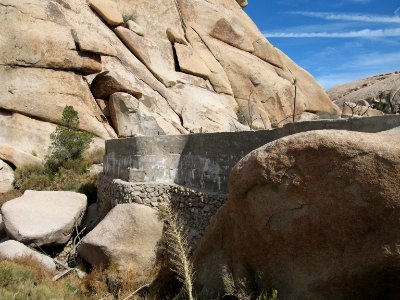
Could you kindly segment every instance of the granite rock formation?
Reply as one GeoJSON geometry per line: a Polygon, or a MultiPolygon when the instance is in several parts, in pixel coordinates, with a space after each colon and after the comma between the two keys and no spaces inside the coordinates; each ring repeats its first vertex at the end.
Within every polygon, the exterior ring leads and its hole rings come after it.
{"type": "Polygon", "coordinates": [[[239,106],[257,120],[257,127],[268,128],[280,126],[288,122],[293,114],[294,81],[296,77],[298,89],[296,117],[299,121],[309,114],[333,117],[338,115],[338,109],[312,77],[271,44],[266,39],[242,9],[248,1],[222,0],[203,1],[197,0],[110,0],[104,1],[68,0],[0,0],[0,78],[0,125],[6,123],[9,128],[19,128],[18,122],[27,122],[21,131],[21,140],[32,130],[44,129],[39,145],[34,145],[10,141],[8,129],[0,131],[0,158],[17,165],[38,160],[32,153],[48,147],[50,141],[43,136],[61,122],[62,109],[67,105],[72,105],[78,111],[80,119],[80,129],[92,133],[101,140],[117,137],[117,129],[110,119],[110,112],[106,109],[110,96],[116,92],[129,93],[145,106],[163,132],[173,134],[243,130],[247,127],[239,124],[236,112],[239,106]]]}

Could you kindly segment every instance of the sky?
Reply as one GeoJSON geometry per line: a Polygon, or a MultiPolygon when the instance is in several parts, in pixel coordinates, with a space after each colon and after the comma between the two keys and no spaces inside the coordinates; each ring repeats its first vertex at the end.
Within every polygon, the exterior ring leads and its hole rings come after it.
{"type": "Polygon", "coordinates": [[[395,71],[400,71],[400,0],[274,0],[249,0],[249,5],[245,10],[272,44],[281,49],[297,63],[311,73],[324,88],[328,89],[334,86],[368,76],[395,71]]]}

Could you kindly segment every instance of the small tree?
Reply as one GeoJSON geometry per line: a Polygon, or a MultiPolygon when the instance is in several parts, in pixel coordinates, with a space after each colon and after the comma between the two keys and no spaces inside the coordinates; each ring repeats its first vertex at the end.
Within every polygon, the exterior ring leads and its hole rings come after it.
{"type": "Polygon", "coordinates": [[[57,126],[56,130],[50,136],[51,142],[50,151],[50,155],[46,157],[46,167],[55,174],[58,170],[68,162],[76,161],[82,159],[82,155],[85,150],[88,149],[93,137],[91,133],[78,131],[79,121],[79,117],[77,111],[71,106],[66,106],[63,111],[62,116],[61,125],[57,126]]]}

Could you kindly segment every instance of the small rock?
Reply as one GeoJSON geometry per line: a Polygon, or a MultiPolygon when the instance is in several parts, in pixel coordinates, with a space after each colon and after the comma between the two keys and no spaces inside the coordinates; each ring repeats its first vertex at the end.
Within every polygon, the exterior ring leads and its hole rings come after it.
{"type": "Polygon", "coordinates": [[[111,1],[107,0],[90,0],[89,3],[90,7],[98,13],[109,25],[114,27],[120,25],[124,22],[123,17],[120,11],[115,3],[111,1]]]}
{"type": "Polygon", "coordinates": [[[0,256],[5,258],[11,260],[24,257],[30,257],[40,263],[43,267],[49,271],[54,272],[56,271],[56,265],[53,260],[49,257],[31,249],[23,244],[17,241],[9,240],[4,242],[0,243],[0,256]]]}
{"type": "Polygon", "coordinates": [[[132,20],[128,20],[126,24],[128,28],[129,29],[137,34],[141,36],[144,36],[144,31],[142,27],[132,20]]]}
{"type": "Polygon", "coordinates": [[[171,43],[177,43],[182,44],[187,46],[188,44],[184,36],[176,32],[171,28],[168,28],[166,32],[168,38],[171,43]]]}

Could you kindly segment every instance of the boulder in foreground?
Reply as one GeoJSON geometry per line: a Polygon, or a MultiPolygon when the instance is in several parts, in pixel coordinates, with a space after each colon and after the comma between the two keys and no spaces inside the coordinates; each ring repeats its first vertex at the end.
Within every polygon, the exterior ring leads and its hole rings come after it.
{"type": "Polygon", "coordinates": [[[250,153],[235,166],[230,176],[230,199],[217,213],[195,252],[196,287],[199,292],[207,290],[213,295],[223,292],[222,266],[231,271],[235,279],[253,278],[256,286],[261,290],[273,288],[278,290],[279,298],[286,299],[398,299],[400,295],[398,280],[400,276],[399,233],[400,219],[400,127],[389,131],[374,134],[331,130],[302,133],[287,137],[268,144],[250,153]]]}
{"type": "Polygon", "coordinates": [[[161,238],[163,229],[163,224],[159,219],[155,210],[146,206],[132,203],[130,204],[121,204],[114,207],[100,223],[88,234],[83,239],[81,244],[78,249],[78,253],[93,266],[110,265],[108,264],[113,263],[120,267],[133,270],[138,278],[147,278],[151,275],[156,263],[156,259],[157,245],[161,238]]]}
{"type": "Polygon", "coordinates": [[[6,202],[1,208],[1,210],[6,231],[9,237],[25,244],[31,244],[35,246],[62,244],[66,243],[70,238],[75,226],[80,224],[82,218],[87,206],[87,197],[82,194],[72,192],[56,191],[27,191],[20,197],[6,202]]]}
{"type": "Polygon", "coordinates": [[[31,249],[18,241],[10,240],[4,242],[0,243],[0,257],[12,260],[20,258],[25,258],[29,257],[31,259],[36,261],[42,265],[45,269],[51,272],[56,272],[56,266],[54,262],[51,258],[31,249]]]}

